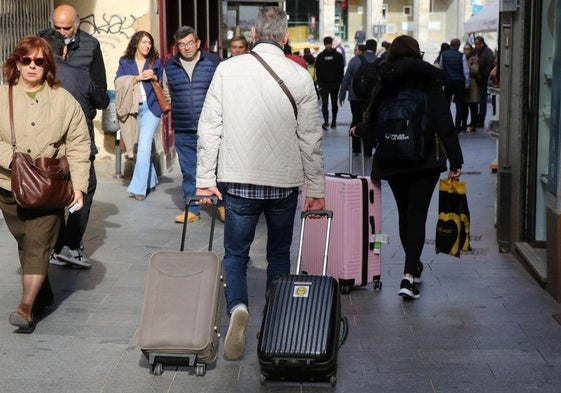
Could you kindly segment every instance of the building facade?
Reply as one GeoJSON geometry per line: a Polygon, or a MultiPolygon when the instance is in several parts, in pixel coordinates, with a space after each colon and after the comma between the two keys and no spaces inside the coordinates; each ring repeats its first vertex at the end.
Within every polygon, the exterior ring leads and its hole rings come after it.
{"type": "Polygon", "coordinates": [[[557,300],[561,302],[561,185],[559,173],[560,150],[561,58],[561,2],[553,0],[530,0],[510,1],[503,0],[501,4],[500,29],[500,81],[501,87],[498,184],[498,218],[497,235],[501,250],[514,253],[557,300]]]}

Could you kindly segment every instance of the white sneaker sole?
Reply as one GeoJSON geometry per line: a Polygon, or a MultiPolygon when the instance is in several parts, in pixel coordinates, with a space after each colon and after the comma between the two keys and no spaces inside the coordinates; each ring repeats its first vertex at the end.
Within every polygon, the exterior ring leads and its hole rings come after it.
{"type": "Polygon", "coordinates": [[[224,353],[227,359],[232,360],[237,360],[243,356],[245,349],[245,331],[249,321],[249,313],[244,307],[233,310],[227,334],[224,343],[224,353]]]}
{"type": "Polygon", "coordinates": [[[63,255],[59,254],[58,256],[58,260],[63,262],[67,264],[71,264],[76,266],[77,267],[81,268],[88,269],[92,267],[92,264],[88,261],[80,261],[73,258],[69,258],[63,255]]]}
{"type": "Polygon", "coordinates": [[[59,266],[68,266],[69,264],[68,262],[62,261],[54,257],[49,259],[49,264],[59,266]]]}
{"type": "Polygon", "coordinates": [[[416,294],[415,296],[414,292],[408,289],[404,288],[403,288],[399,290],[398,295],[409,299],[416,299],[420,298],[420,294],[416,294]]]}

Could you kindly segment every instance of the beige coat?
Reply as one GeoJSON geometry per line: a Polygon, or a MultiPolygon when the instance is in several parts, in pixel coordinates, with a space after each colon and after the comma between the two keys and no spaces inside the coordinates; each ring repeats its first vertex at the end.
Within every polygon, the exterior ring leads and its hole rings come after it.
{"type": "Polygon", "coordinates": [[[323,158],[321,144],[323,133],[320,122],[316,91],[310,72],[286,57],[281,48],[271,44],[261,43],[254,48],[279,76],[291,92],[297,104],[298,112],[297,121],[289,100],[275,80],[251,54],[238,55],[222,62],[217,68],[206,96],[198,127],[197,174],[197,187],[204,188],[216,185],[216,168],[218,163],[217,181],[271,186],[285,188],[297,187],[306,182],[308,197],[325,198],[325,184],[323,158]]]}
{"type": "Polygon", "coordinates": [[[117,119],[119,123],[122,140],[126,149],[125,157],[126,156],[132,159],[134,155],[133,149],[138,140],[138,120],[139,104],[142,100],[139,84],[134,83],[135,75],[125,75],[115,79],[116,97],[115,103],[116,109],[117,119]]]}
{"type": "Polygon", "coordinates": [[[465,89],[464,103],[478,103],[480,100],[480,93],[479,88],[477,82],[475,78],[479,70],[479,61],[476,55],[472,55],[467,61],[469,70],[470,78],[470,87],[465,89]]]}
{"type": "MultiPolygon", "coordinates": [[[[74,190],[79,190],[86,194],[88,185],[90,165],[90,138],[84,114],[80,105],[67,91],[62,88],[51,89],[46,85],[36,94],[35,99],[29,97],[20,85],[14,85],[13,90],[14,121],[17,151],[29,153],[32,158],[43,157],[51,157],[58,158],[65,155],[68,159],[74,190]]],[[[10,167],[12,159],[11,133],[9,117],[8,85],[0,85],[0,187],[11,191],[11,172],[10,167]]]]}

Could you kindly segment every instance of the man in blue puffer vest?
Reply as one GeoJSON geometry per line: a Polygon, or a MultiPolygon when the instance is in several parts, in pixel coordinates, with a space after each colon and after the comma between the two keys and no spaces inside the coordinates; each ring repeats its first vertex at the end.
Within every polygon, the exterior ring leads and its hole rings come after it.
{"type": "Polygon", "coordinates": [[[459,51],[461,41],[456,38],[451,40],[450,45],[450,50],[442,52],[440,60],[440,67],[445,73],[444,93],[450,105],[453,96],[456,107],[455,126],[457,132],[466,131],[461,128],[464,106],[464,99],[465,89],[469,87],[470,83],[469,69],[465,55],[459,51]]]}
{"type": "MultiPolygon", "coordinates": [[[[166,62],[163,78],[164,93],[171,103],[172,107],[171,113],[172,127],[175,132],[175,146],[183,177],[183,197],[185,201],[188,196],[195,195],[195,187],[197,152],[197,129],[200,115],[208,88],[220,59],[218,56],[200,49],[201,42],[198,37],[197,33],[191,26],[181,26],[174,35],[174,40],[179,52],[166,62]]],[[[175,222],[182,223],[186,220],[190,222],[199,220],[200,208],[197,204],[189,207],[187,214],[184,212],[175,217],[175,222]]],[[[222,219],[225,213],[223,207],[218,207],[218,216],[222,219]]]]}

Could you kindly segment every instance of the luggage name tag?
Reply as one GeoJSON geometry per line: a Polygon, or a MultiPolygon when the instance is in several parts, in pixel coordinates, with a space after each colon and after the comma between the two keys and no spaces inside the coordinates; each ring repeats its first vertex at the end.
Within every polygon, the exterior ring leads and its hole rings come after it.
{"type": "Polygon", "coordinates": [[[381,248],[381,244],[388,244],[389,242],[389,236],[388,234],[376,233],[378,234],[373,234],[371,237],[370,246],[370,250],[373,250],[375,254],[380,254],[381,248]]]}
{"type": "Polygon", "coordinates": [[[294,283],[293,294],[293,298],[307,298],[309,295],[309,290],[312,283],[310,282],[296,282],[294,283]]]}

